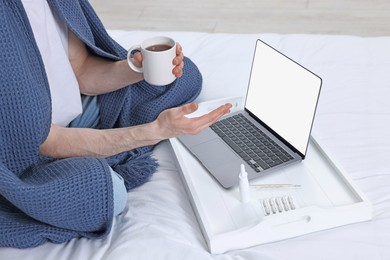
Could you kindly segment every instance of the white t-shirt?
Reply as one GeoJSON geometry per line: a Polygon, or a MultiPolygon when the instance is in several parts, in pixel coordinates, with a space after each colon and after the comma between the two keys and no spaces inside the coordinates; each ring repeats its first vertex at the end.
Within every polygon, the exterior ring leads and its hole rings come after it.
{"type": "Polygon", "coordinates": [[[82,107],[79,86],[75,75],[70,63],[68,56],[68,33],[66,24],[52,11],[46,0],[22,0],[22,2],[30,22],[34,35],[37,44],[43,60],[50,88],[52,103],[52,123],[62,126],[66,126],[75,118],[82,113],[82,107]]]}

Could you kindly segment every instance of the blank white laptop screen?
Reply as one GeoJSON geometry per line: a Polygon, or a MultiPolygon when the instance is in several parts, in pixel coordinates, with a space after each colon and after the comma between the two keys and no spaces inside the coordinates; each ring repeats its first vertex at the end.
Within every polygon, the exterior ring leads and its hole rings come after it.
{"type": "Polygon", "coordinates": [[[293,146],[301,153],[305,156],[314,115],[321,85],[321,79],[314,74],[275,50],[261,41],[257,41],[256,47],[245,107],[259,119],[293,146]]]}

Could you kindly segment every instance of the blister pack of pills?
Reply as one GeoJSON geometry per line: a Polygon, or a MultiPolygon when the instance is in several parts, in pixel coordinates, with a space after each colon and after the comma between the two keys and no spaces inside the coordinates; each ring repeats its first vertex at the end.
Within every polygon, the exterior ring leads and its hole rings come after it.
{"type": "Polygon", "coordinates": [[[289,196],[285,195],[287,196],[273,197],[260,200],[263,207],[265,216],[276,214],[289,211],[291,210],[295,210],[297,207],[297,205],[293,197],[288,195],[289,196]]]}

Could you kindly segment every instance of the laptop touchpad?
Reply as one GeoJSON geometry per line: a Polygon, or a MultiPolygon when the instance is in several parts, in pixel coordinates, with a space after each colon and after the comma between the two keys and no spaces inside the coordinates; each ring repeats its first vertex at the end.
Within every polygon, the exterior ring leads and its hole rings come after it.
{"type": "Polygon", "coordinates": [[[240,160],[240,158],[232,152],[231,148],[220,139],[215,139],[210,141],[197,145],[191,148],[193,153],[206,165],[212,168],[219,167],[224,164],[231,163],[236,160],[240,160]]]}

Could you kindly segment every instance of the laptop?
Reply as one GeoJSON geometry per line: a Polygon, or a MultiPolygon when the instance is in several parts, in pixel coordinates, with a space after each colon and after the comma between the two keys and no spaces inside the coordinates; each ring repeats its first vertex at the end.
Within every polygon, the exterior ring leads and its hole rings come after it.
{"type": "Polygon", "coordinates": [[[322,79],[318,76],[261,40],[257,40],[252,65],[244,109],[227,115],[197,135],[187,136],[182,136],[178,138],[184,145],[202,164],[215,179],[225,188],[230,188],[237,185],[239,180],[238,176],[241,164],[245,165],[249,179],[254,179],[301,161],[305,159],[322,83],[322,79]]]}

